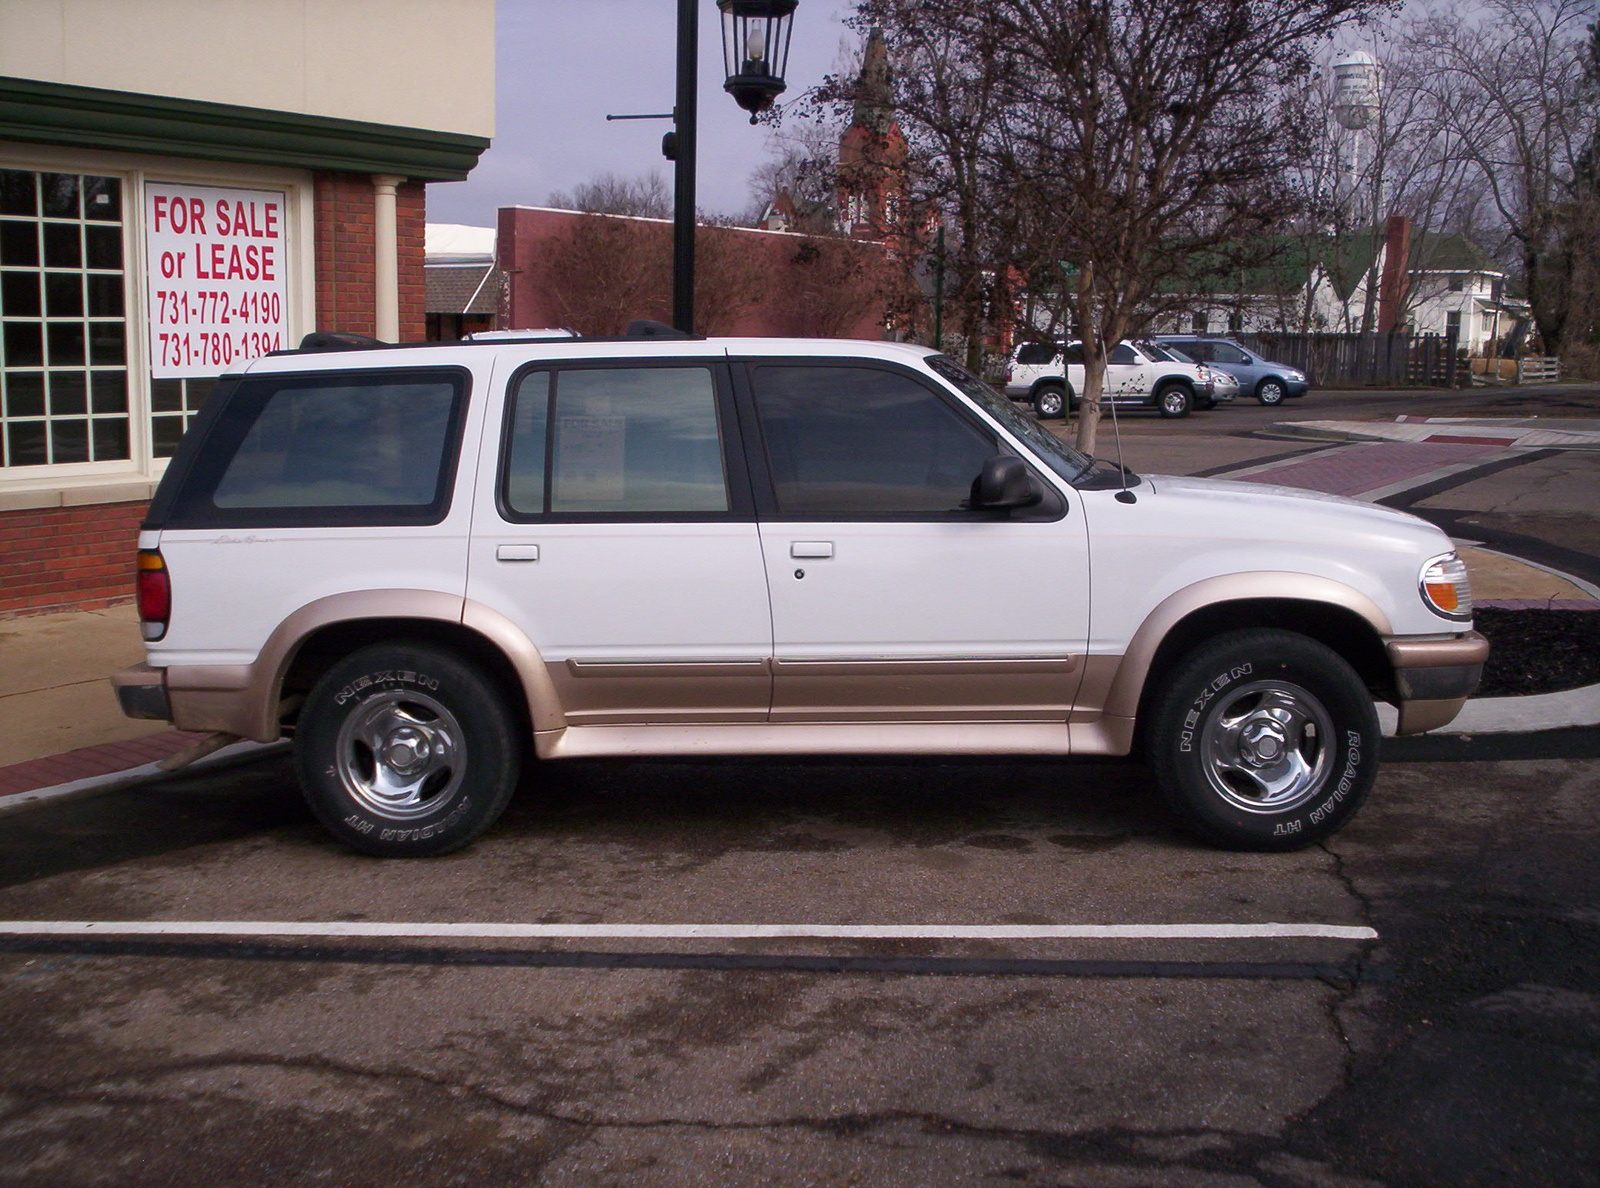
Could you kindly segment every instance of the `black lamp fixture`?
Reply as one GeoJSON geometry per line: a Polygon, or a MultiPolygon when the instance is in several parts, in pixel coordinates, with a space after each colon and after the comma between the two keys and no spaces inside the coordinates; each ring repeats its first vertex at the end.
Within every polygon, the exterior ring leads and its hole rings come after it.
{"type": "Polygon", "coordinates": [[[741,108],[750,113],[750,122],[755,125],[758,115],[771,107],[776,97],[787,88],[784,78],[792,33],[792,16],[799,0],[717,0],[721,15],[723,55],[726,77],[724,88],[741,108]]]}

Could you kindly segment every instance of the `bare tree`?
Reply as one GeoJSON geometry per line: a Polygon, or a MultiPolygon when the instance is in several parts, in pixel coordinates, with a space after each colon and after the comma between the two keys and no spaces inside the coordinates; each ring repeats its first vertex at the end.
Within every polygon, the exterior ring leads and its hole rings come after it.
{"type": "Polygon", "coordinates": [[[652,172],[630,177],[621,176],[608,172],[600,174],[568,191],[554,191],[547,198],[548,205],[560,209],[597,213],[657,218],[671,218],[673,214],[672,196],[660,173],[652,172]]]}
{"type": "Polygon", "coordinates": [[[1415,43],[1430,65],[1426,83],[1436,134],[1447,139],[1472,176],[1516,252],[1536,325],[1548,351],[1560,354],[1567,344],[1569,324],[1582,336],[1593,312],[1573,303],[1577,293],[1593,283],[1583,275],[1593,266],[1592,245],[1584,245],[1585,163],[1595,144],[1598,113],[1593,88],[1591,33],[1585,22],[1595,11],[1589,0],[1484,0],[1471,15],[1461,7],[1434,9],[1418,24],[1415,43]]]}
{"type": "Polygon", "coordinates": [[[633,318],[666,316],[670,283],[670,234],[667,225],[641,222],[630,218],[592,216],[573,219],[570,226],[550,241],[540,273],[563,323],[585,335],[620,335],[633,318]]]}

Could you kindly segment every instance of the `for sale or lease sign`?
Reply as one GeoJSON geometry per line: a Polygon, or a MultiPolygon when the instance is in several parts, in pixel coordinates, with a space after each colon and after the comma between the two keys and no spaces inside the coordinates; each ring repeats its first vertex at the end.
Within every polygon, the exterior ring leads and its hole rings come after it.
{"type": "Polygon", "coordinates": [[[153,183],[145,185],[146,286],[148,299],[149,345],[152,375],[157,379],[215,376],[242,362],[286,346],[288,333],[286,196],[283,192],[153,183]]]}

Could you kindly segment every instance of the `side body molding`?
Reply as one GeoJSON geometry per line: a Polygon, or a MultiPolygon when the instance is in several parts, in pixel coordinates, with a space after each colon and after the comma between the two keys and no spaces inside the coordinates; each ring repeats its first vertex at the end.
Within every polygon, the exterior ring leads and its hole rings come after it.
{"type": "Polygon", "coordinates": [[[1393,634],[1386,614],[1366,595],[1333,579],[1293,572],[1260,571],[1221,575],[1196,582],[1169,595],[1148,614],[1131,639],[1127,651],[1115,665],[1090,661],[1080,699],[1086,706],[1099,699],[1100,691],[1090,687],[1090,682],[1103,681],[1103,712],[1098,721],[1072,722],[1073,754],[1127,755],[1132,750],[1136,716],[1153,659],[1162,642],[1179,622],[1197,611],[1220,604],[1265,600],[1324,604],[1355,613],[1381,638],[1393,634]]]}

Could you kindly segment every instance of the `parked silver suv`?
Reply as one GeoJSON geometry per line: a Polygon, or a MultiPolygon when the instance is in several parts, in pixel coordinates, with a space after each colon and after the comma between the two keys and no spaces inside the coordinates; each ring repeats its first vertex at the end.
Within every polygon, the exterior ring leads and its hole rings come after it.
{"type": "Polygon", "coordinates": [[[1473,631],[1465,569],[1437,528],[1387,508],[1204,479],[1144,477],[1081,455],[949,359],[917,345],[820,340],[692,339],[647,324],[628,339],[497,340],[400,348],[321,335],[222,379],[183,441],[152,502],[138,542],[139,607],[149,659],[114,678],[125,712],[231,738],[294,739],[300,784],[319,821],[349,847],[381,856],[430,856],[463,846],[494,822],[521,780],[562,759],[589,756],[990,753],[1063,756],[1144,754],[1179,820],[1222,846],[1289,850],[1326,837],[1353,816],[1376,776],[1380,740],[1373,697],[1395,702],[1404,733],[1446,724],[1475,686],[1487,646],[1473,631]],[[1007,614],[1003,592],[1032,590],[1034,614],[1007,614]]]}

